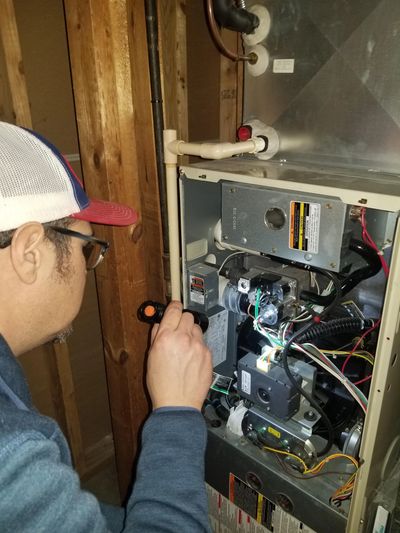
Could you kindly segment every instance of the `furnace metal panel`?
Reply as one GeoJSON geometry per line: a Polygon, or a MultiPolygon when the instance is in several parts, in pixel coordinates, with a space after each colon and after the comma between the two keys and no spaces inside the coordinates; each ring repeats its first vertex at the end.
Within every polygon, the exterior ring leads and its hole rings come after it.
{"type": "Polygon", "coordinates": [[[344,250],[348,248],[348,240],[342,239],[348,219],[347,214],[347,206],[335,198],[307,195],[294,191],[287,191],[228,183],[222,183],[222,239],[227,244],[272,255],[331,270],[338,271],[344,266],[343,261],[344,250]],[[304,212],[300,213],[301,208],[304,212]]]}

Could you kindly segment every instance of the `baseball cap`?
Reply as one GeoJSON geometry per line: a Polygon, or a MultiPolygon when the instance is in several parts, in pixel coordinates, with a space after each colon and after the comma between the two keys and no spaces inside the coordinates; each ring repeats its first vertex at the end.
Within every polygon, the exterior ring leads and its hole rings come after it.
{"type": "Polygon", "coordinates": [[[88,198],[80,181],[69,164],[56,147],[36,132],[4,122],[0,122],[0,232],[16,228],[27,222],[33,221],[45,223],[66,217],[70,217],[94,223],[119,226],[126,226],[136,222],[139,216],[135,210],[122,204],[88,198]]]}

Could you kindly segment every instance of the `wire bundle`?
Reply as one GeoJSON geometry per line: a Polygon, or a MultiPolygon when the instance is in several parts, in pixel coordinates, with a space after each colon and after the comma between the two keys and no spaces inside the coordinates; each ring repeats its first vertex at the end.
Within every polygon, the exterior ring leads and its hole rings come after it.
{"type": "MultiPolygon", "coordinates": [[[[328,456],[321,460],[318,464],[311,468],[308,468],[304,460],[293,453],[266,446],[262,446],[264,450],[279,455],[283,455],[287,457],[290,457],[296,460],[302,468],[301,473],[303,477],[301,479],[309,479],[321,474],[321,472],[326,465],[331,461],[337,459],[346,459],[354,465],[355,471],[350,476],[348,480],[333,493],[329,501],[336,504],[351,497],[357,472],[359,468],[359,463],[355,458],[349,455],[340,453],[335,453],[328,456]]],[[[324,472],[327,474],[331,472],[324,472]]],[[[290,475],[292,474],[288,471],[290,475]]]]}

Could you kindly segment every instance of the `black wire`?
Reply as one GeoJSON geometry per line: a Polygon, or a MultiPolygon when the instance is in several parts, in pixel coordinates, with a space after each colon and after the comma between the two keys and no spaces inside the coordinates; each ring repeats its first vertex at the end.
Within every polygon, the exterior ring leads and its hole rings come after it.
{"type": "Polygon", "coordinates": [[[334,290],[335,296],[332,302],[318,315],[314,316],[314,320],[305,325],[288,339],[281,353],[281,358],[282,364],[287,376],[293,385],[300,393],[314,408],[320,415],[328,431],[327,442],[324,448],[317,453],[317,456],[322,456],[329,452],[333,444],[334,438],[334,429],[328,417],[315,399],[300,386],[291,372],[288,363],[288,354],[293,343],[311,327],[313,326],[317,318],[321,319],[323,316],[328,315],[331,310],[336,306],[341,296],[341,286],[340,282],[335,275],[330,272],[319,269],[313,269],[318,271],[322,274],[330,278],[334,285],[334,290]]]}

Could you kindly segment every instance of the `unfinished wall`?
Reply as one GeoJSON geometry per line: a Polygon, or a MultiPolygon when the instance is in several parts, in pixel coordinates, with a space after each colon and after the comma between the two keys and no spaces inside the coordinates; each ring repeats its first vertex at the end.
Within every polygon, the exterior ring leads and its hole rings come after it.
{"type": "MultiPolygon", "coordinates": [[[[33,128],[53,142],[69,159],[77,174],[81,176],[81,169],[67,46],[63,5],[62,0],[14,0],[14,5],[29,99],[33,128]]],[[[112,451],[111,427],[103,355],[103,350],[94,274],[89,274],[83,306],[74,326],[75,331],[68,341],[83,447],[89,469],[98,461],[109,458],[112,451]]],[[[27,374],[35,404],[40,411],[57,419],[65,432],[66,426],[54,372],[54,353],[47,347],[41,347],[19,358],[27,374]]],[[[7,78],[4,54],[0,46],[0,119],[10,122],[15,121],[7,78]]]]}

